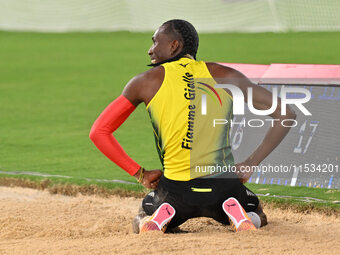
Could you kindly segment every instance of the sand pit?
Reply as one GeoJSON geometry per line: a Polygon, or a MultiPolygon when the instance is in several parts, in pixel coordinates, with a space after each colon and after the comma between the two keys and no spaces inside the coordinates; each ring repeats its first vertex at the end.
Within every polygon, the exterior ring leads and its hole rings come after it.
{"type": "Polygon", "coordinates": [[[269,225],[255,232],[247,233],[233,233],[229,229],[209,219],[203,218],[191,220],[182,225],[181,229],[189,232],[177,234],[147,233],[142,235],[132,234],[131,221],[136,212],[140,200],[135,198],[124,198],[118,197],[104,198],[93,196],[84,196],[70,197],[59,195],[51,195],[47,192],[24,188],[14,188],[0,187],[0,254],[164,254],[287,254],[339,254],[340,246],[340,219],[333,216],[326,216],[315,213],[306,215],[278,209],[266,209],[269,221],[269,225]]]}

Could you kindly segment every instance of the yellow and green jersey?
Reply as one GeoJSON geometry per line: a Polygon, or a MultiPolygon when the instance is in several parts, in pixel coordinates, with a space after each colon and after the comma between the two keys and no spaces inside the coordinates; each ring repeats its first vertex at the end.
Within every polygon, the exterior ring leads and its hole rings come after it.
{"type": "Polygon", "coordinates": [[[179,181],[186,181],[211,174],[206,170],[213,166],[225,167],[234,165],[234,160],[232,155],[229,137],[230,125],[230,121],[232,118],[232,98],[224,89],[218,88],[213,88],[216,82],[209,72],[205,62],[182,57],[180,60],[162,64],[165,70],[165,74],[163,82],[160,88],[146,107],[152,122],[157,148],[164,170],[164,176],[169,179],[179,181]],[[220,119],[227,120],[229,124],[223,125],[214,125],[214,119],[220,119]]]}

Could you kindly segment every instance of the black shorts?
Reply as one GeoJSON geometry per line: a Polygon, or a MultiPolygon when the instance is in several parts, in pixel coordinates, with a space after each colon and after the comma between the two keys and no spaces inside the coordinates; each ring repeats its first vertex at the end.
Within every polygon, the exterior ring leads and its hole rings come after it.
{"type": "Polygon", "coordinates": [[[256,195],[242,184],[238,179],[234,178],[225,179],[211,178],[204,178],[194,179],[186,182],[180,181],[173,181],[162,176],[158,185],[157,189],[149,193],[142,201],[142,207],[147,215],[152,215],[162,203],[168,203],[175,208],[176,212],[174,217],[169,224],[168,229],[176,227],[182,224],[190,218],[201,217],[207,217],[212,218],[221,223],[227,225],[229,224],[228,217],[224,212],[222,208],[223,202],[230,197],[236,198],[243,207],[246,212],[255,211],[259,205],[259,201],[256,195]]]}

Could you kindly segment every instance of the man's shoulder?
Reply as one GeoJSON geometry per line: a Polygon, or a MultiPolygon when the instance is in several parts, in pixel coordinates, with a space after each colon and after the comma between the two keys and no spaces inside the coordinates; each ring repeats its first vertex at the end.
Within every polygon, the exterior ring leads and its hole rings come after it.
{"type": "Polygon", "coordinates": [[[123,95],[124,95],[136,106],[143,101],[147,104],[158,90],[162,83],[164,78],[164,67],[158,66],[151,69],[135,76],[128,82],[123,91],[123,95]]]}
{"type": "Polygon", "coordinates": [[[230,67],[223,65],[220,64],[215,62],[205,62],[209,71],[213,77],[230,77],[235,75],[235,74],[239,72],[230,67]]]}
{"type": "Polygon", "coordinates": [[[142,83],[146,82],[150,84],[151,83],[156,82],[154,83],[162,82],[164,78],[164,74],[165,72],[163,67],[161,66],[151,68],[151,69],[137,75],[132,79],[137,82],[142,83]]]}

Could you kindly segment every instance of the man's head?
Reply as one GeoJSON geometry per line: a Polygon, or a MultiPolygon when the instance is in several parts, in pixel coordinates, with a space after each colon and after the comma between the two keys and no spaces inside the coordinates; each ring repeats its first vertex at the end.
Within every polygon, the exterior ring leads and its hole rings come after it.
{"type": "Polygon", "coordinates": [[[153,44],[149,50],[148,53],[150,56],[152,62],[151,66],[157,66],[163,63],[172,61],[177,60],[187,54],[191,55],[195,60],[198,48],[199,40],[197,32],[193,25],[184,20],[174,19],[168,21],[164,23],[157,29],[152,38],[153,44]]]}

